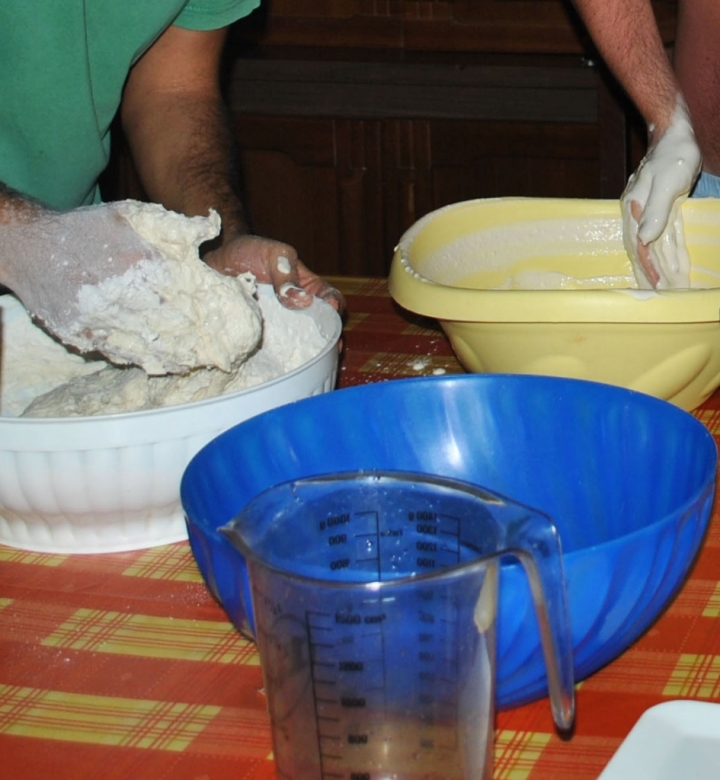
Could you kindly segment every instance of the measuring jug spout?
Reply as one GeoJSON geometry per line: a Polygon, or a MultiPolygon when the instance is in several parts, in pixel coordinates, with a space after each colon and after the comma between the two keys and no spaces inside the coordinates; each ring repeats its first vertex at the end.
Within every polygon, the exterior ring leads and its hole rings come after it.
{"type": "Polygon", "coordinates": [[[518,558],[528,579],[538,617],[555,720],[563,730],[572,722],[574,704],[571,642],[559,539],[553,524],[546,516],[470,484],[435,476],[397,472],[356,472],[303,479],[277,486],[256,497],[233,521],[220,530],[240,552],[248,570],[257,642],[267,697],[278,776],[292,780],[351,780],[355,778],[417,780],[431,776],[440,780],[489,780],[492,776],[495,682],[495,635],[501,562],[508,554],[518,558]]]}

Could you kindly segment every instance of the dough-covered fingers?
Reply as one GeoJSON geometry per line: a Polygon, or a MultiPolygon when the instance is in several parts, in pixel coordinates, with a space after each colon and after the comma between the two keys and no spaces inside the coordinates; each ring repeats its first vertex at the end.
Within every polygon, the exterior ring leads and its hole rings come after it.
{"type": "Polygon", "coordinates": [[[299,261],[293,247],[285,246],[278,250],[274,263],[271,259],[268,265],[272,284],[278,298],[284,306],[294,309],[300,309],[308,307],[312,302],[313,298],[312,294],[303,288],[298,271],[299,261]]]}
{"type": "MultiPolygon", "coordinates": [[[[184,373],[199,367],[212,366],[227,372],[255,348],[261,335],[261,315],[253,297],[254,281],[239,277],[231,278],[217,276],[199,259],[198,246],[218,235],[221,223],[218,214],[189,218],[154,204],[126,201],[62,213],[48,213],[32,223],[11,228],[13,245],[25,264],[14,269],[11,288],[29,311],[63,342],[85,352],[100,351],[114,363],[139,365],[149,374],[184,373]]],[[[1,231],[0,251],[5,251],[2,242],[10,231],[1,231]]]]}
{"type": "Polygon", "coordinates": [[[677,201],[673,206],[667,227],[658,239],[649,245],[650,254],[654,267],[658,269],[660,278],[656,286],[660,289],[685,288],[690,287],[690,259],[685,239],[681,208],[681,202],[677,201]]]}
{"type": "Polygon", "coordinates": [[[205,261],[212,267],[224,274],[234,275],[250,271],[258,281],[272,285],[280,302],[288,308],[305,308],[311,304],[314,296],[321,298],[340,311],[344,310],[345,303],[342,294],[309,269],[297,256],[296,250],[290,245],[274,240],[252,235],[241,235],[204,255],[205,261]]]}
{"type": "Polygon", "coordinates": [[[0,234],[0,249],[10,260],[11,266],[7,284],[28,309],[61,339],[72,326],[79,290],[86,285],[93,285],[111,277],[123,274],[130,267],[142,260],[157,260],[160,255],[154,247],[134,231],[121,212],[113,203],[65,212],[44,211],[33,221],[4,227],[0,234]]]}
{"type": "Polygon", "coordinates": [[[671,124],[651,145],[647,154],[636,171],[631,177],[621,199],[625,247],[631,259],[639,287],[652,288],[682,287],[689,285],[689,260],[685,246],[681,209],[700,171],[701,156],[684,102],[679,100],[671,124]]]}
{"type": "Polygon", "coordinates": [[[660,275],[650,255],[650,248],[640,241],[638,235],[638,223],[642,213],[641,207],[638,201],[623,202],[623,236],[625,249],[631,260],[637,283],[642,288],[656,288],[660,280],[660,275]]]}

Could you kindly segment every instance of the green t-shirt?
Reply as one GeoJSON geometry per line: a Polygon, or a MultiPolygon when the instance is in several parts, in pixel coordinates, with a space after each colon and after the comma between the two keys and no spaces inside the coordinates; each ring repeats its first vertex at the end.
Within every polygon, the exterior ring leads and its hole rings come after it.
{"type": "Polygon", "coordinates": [[[0,181],[55,208],[63,209],[99,201],[96,180],[107,164],[110,148],[110,125],[116,113],[129,69],[170,23],[197,31],[221,28],[252,12],[261,0],[81,0],[2,0],[0,4],[0,181]]]}

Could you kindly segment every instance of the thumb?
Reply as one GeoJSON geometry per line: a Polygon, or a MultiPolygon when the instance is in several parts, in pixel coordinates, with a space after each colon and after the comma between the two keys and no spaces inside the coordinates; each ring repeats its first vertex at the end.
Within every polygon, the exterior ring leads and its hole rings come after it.
{"type": "Polygon", "coordinates": [[[292,309],[302,309],[312,305],[313,297],[301,287],[298,271],[298,262],[296,257],[292,257],[290,251],[285,250],[278,255],[274,263],[270,263],[270,279],[278,299],[283,306],[292,309]]]}
{"type": "Polygon", "coordinates": [[[653,190],[646,204],[638,221],[638,238],[646,246],[659,238],[667,227],[671,211],[676,199],[676,194],[666,190],[657,191],[653,190]]]}

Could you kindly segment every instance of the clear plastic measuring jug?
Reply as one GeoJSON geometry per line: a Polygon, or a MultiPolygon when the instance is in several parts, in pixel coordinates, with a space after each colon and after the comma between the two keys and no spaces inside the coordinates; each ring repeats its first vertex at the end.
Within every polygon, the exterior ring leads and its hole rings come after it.
{"type": "Polygon", "coordinates": [[[525,568],[536,608],[546,663],[554,720],[560,729],[570,728],[574,715],[572,649],[559,538],[551,520],[543,514],[461,481],[399,472],[362,472],[305,479],[277,486],[259,495],[230,523],[221,529],[243,556],[248,567],[257,640],[271,720],[277,775],[280,780],[470,780],[491,778],[495,671],[495,626],[500,558],[514,555],[525,568]]]}

